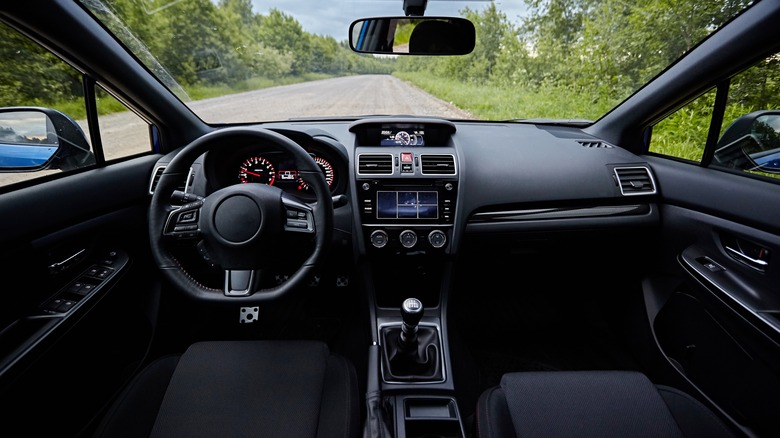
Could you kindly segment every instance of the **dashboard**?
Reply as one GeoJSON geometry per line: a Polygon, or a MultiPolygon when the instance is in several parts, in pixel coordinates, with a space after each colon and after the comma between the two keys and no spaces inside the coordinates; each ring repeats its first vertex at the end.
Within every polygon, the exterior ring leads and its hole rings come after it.
{"type": "MultiPolygon", "coordinates": [[[[656,192],[655,182],[648,165],[626,150],[601,143],[576,128],[526,124],[458,122],[420,117],[377,117],[350,121],[293,121],[269,123],[263,127],[285,136],[304,148],[320,167],[334,197],[336,241],[342,246],[353,240],[358,251],[383,257],[388,254],[454,255],[464,237],[495,233],[533,232],[538,227],[568,230],[591,225],[598,218],[598,224],[614,223],[629,225],[652,223],[657,219],[655,210],[649,207],[656,192]]],[[[189,191],[205,196],[226,187],[239,184],[270,184],[305,202],[315,202],[316,198],[300,175],[292,157],[277,144],[251,143],[211,150],[194,163],[189,191]]]]}

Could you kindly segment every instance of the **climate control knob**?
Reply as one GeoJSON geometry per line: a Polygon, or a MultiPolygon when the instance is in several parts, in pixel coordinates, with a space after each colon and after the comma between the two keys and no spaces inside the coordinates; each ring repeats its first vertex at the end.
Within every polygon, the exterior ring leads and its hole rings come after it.
{"type": "Polygon", "coordinates": [[[446,243],[447,239],[446,235],[443,231],[439,230],[432,230],[428,235],[428,240],[431,246],[435,248],[439,248],[443,247],[446,243]]]}
{"type": "Polygon", "coordinates": [[[389,238],[387,233],[383,230],[376,230],[371,233],[370,237],[370,241],[373,246],[377,248],[381,248],[385,246],[388,242],[389,238]]]}
{"type": "Polygon", "coordinates": [[[406,248],[412,248],[417,242],[417,235],[414,231],[410,230],[403,230],[399,235],[399,240],[402,246],[406,248]]]}

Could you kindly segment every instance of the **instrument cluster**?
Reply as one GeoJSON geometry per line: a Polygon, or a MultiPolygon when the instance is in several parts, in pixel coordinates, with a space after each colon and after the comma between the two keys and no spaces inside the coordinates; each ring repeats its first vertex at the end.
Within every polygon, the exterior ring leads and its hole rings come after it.
{"type": "MultiPolygon", "coordinates": [[[[250,145],[230,152],[223,152],[211,155],[208,160],[211,173],[212,186],[214,190],[234,184],[243,184],[256,183],[272,185],[278,187],[288,193],[293,194],[305,200],[315,200],[315,194],[308,184],[301,176],[297,168],[294,158],[286,152],[267,145],[250,145]]],[[[315,143],[304,147],[322,171],[333,195],[344,193],[346,184],[346,160],[326,146],[315,143]]]]}

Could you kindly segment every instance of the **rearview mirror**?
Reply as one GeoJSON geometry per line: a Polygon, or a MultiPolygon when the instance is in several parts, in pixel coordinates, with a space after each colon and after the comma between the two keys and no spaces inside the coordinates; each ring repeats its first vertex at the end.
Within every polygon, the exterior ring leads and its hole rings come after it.
{"type": "Polygon", "coordinates": [[[0,107],[0,172],[11,172],[34,171],[49,169],[71,170],[95,163],[95,158],[80,126],[68,116],[54,109],[38,107],[0,107]]]}
{"type": "Polygon", "coordinates": [[[726,130],[718,143],[713,159],[713,164],[738,170],[763,172],[776,174],[780,174],[780,111],[763,110],[750,113],[735,120],[726,130]]]}
{"type": "Polygon", "coordinates": [[[349,31],[349,41],[351,49],[360,53],[402,55],[464,55],[472,52],[475,45],[475,28],[472,22],[464,18],[450,17],[404,17],[383,17],[362,19],[352,22],[349,31]]]}

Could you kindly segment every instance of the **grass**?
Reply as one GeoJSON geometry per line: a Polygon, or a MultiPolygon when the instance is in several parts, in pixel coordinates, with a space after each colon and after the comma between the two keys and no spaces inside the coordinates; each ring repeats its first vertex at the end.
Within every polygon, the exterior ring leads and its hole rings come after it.
{"type": "MultiPolygon", "coordinates": [[[[192,100],[198,100],[277,86],[330,78],[334,75],[315,73],[307,73],[299,76],[293,76],[277,79],[271,79],[258,77],[245,80],[232,85],[223,84],[199,85],[185,87],[185,91],[192,100]]],[[[86,119],[86,109],[83,99],[79,97],[66,101],[49,103],[38,100],[29,103],[29,105],[53,108],[66,114],[75,120],[81,120],[86,119]]],[[[122,103],[103,91],[98,91],[97,104],[98,114],[103,115],[127,111],[126,107],[122,103]]]]}
{"type": "Polygon", "coordinates": [[[324,79],[334,77],[332,75],[317,73],[305,73],[304,75],[292,76],[276,79],[272,79],[261,77],[250,78],[231,85],[222,84],[210,85],[199,85],[186,87],[185,90],[192,100],[198,100],[249,91],[283,85],[287,85],[309,81],[324,79]]]}
{"type": "Polygon", "coordinates": [[[519,86],[499,86],[491,84],[471,84],[445,78],[437,77],[421,72],[396,72],[394,75],[472,114],[477,118],[491,120],[505,120],[523,118],[585,118],[594,120],[608,110],[611,104],[601,103],[591,95],[566,88],[547,87],[538,89],[532,89],[519,86]]]}

